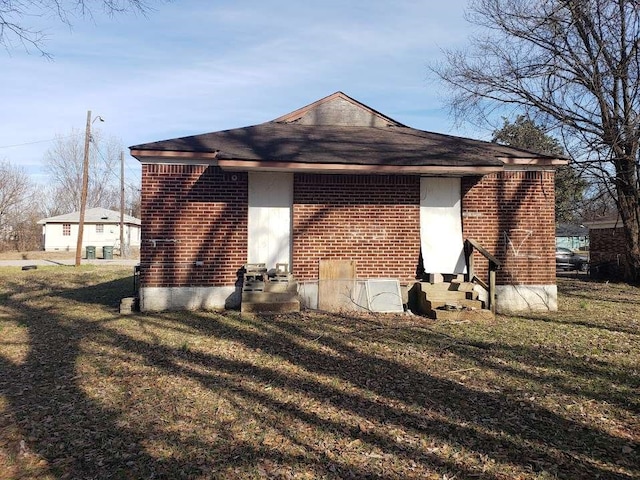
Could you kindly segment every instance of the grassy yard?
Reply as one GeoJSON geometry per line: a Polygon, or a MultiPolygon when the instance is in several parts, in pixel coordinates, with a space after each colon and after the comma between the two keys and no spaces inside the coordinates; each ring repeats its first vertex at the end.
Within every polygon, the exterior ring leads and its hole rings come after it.
{"type": "Polygon", "coordinates": [[[436,322],[413,316],[360,316],[307,313],[286,316],[241,318],[238,312],[207,312],[118,315],[119,298],[132,294],[131,269],[44,267],[36,270],[0,269],[0,479],[178,478],[246,478],[509,479],[640,478],[640,289],[624,285],[595,283],[569,279],[559,280],[561,312],[475,322],[436,322]]]}

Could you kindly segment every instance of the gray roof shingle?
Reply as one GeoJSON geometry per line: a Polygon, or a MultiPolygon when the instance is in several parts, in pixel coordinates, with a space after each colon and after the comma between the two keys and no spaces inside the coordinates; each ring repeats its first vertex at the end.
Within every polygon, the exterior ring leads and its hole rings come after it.
{"type": "Polygon", "coordinates": [[[489,142],[424,131],[405,126],[352,99],[340,91],[327,97],[272,121],[252,126],[141,144],[130,147],[133,155],[139,157],[161,156],[176,152],[184,159],[197,158],[199,154],[215,154],[215,158],[222,160],[301,163],[308,164],[331,164],[412,167],[432,166],[439,167],[500,167],[504,165],[503,159],[521,160],[536,159],[556,160],[555,157],[489,142]]]}
{"type": "MultiPolygon", "coordinates": [[[[97,207],[97,208],[86,209],[85,214],[85,223],[119,224],[120,220],[120,213],[106,208],[97,207]]],[[[42,219],[37,222],[38,224],[53,223],[78,223],[80,218],[80,212],[73,212],[71,213],[65,214],[42,219]]],[[[124,224],[133,224],[138,225],[142,224],[140,219],[124,214],[124,224]]]]}
{"type": "Polygon", "coordinates": [[[423,131],[406,127],[360,127],[283,124],[269,122],[254,126],[178,138],[137,145],[129,148],[138,151],[216,153],[220,159],[317,163],[334,163],[372,165],[417,165],[498,166],[504,164],[499,158],[527,159],[532,158],[557,158],[493,143],[423,131]]]}

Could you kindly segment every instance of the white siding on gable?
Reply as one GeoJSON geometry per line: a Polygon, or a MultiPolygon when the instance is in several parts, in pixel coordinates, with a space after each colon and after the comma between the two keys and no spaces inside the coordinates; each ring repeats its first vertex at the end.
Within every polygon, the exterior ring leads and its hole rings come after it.
{"type": "Polygon", "coordinates": [[[420,188],[420,230],[422,255],[425,272],[446,274],[465,273],[466,267],[463,246],[461,211],[461,178],[422,177],[420,188]]]}
{"type": "Polygon", "coordinates": [[[248,263],[265,263],[268,269],[274,268],[277,263],[291,263],[291,213],[293,198],[293,175],[289,173],[251,172],[249,176],[249,193],[248,197],[249,205],[248,228],[248,263]]]}

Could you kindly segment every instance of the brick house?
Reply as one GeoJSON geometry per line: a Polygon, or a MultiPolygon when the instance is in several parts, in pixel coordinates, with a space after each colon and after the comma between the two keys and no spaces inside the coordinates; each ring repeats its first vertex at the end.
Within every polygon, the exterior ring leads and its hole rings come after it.
{"type": "MultiPolygon", "coordinates": [[[[412,129],[338,92],[276,119],[259,125],[131,146],[131,154],[142,163],[142,237],[140,275],[140,305],[143,310],[235,307],[239,304],[242,266],[248,263],[289,264],[307,306],[317,306],[321,261],[352,261],[358,278],[396,279],[405,288],[427,274],[467,273],[469,259],[465,254],[464,239],[472,239],[502,264],[494,277],[497,311],[557,310],[555,277],[554,168],[565,160],[495,144],[412,129]]],[[[476,250],[471,256],[478,279],[486,275],[491,264],[476,250]]]]}
{"type": "Polygon", "coordinates": [[[596,278],[611,279],[623,279],[627,265],[627,247],[624,230],[621,218],[617,214],[604,217],[588,222],[584,222],[589,229],[590,257],[590,275],[596,278]]]}

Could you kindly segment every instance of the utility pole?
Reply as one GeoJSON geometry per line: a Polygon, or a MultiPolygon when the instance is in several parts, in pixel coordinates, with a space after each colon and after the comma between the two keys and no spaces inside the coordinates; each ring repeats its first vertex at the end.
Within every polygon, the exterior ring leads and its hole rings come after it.
{"type": "Polygon", "coordinates": [[[120,199],[120,252],[121,258],[127,258],[127,253],[124,242],[124,214],[125,194],[124,171],[124,152],[121,151],[120,158],[120,188],[121,192],[120,199]]]}
{"type": "Polygon", "coordinates": [[[83,171],[81,197],[80,214],[78,228],[78,234],[76,251],[75,266],[81,266],[82,248],[84,224],[87,198],[88,188],[88,178],[89,156],[89,146],[91,134],[90,132],[91,126],[91,113],[90,109],[87,113],[87,120],[85,134],[84,156],[83,163],[83,171]]]}

